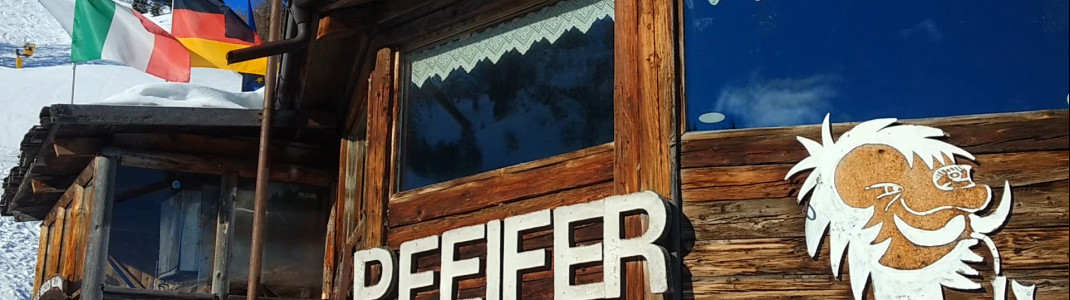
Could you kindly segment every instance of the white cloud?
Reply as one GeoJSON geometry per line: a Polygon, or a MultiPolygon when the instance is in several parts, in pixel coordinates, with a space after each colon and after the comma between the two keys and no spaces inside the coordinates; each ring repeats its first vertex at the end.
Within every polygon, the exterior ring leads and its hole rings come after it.
{"type": "Polygon", "coordinates": [[[917,35],[927,38],[931,41],[938,41],[943,38],[943,34],[932,19],[927,19],[907,28],[899,31],[899,34],[902,38],[907,39],[917,35]]]}
{"type": "Polygon", "coordinates": [[[819,123],[821,119],[830,109],[830,100],[838,95],[835,86],[839,80],[838,76],[819,74],[803,78],[791,78],[766,80],[755,76],[744,86],[727,85],[722,89],[714,109],[729,116],[736,128],[755,127],[784,126],[815,123],[819,123]]]}

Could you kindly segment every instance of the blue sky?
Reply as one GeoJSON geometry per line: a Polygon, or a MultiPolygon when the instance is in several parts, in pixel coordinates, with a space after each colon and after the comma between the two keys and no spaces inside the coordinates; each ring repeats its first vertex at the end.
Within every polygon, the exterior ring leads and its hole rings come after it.
{"type": "Polygon", "coordinates": [[[1070,56],[1067,0],[1009,1],[835,1],[721,0],[714,6],[704,0],[685,1],[685,76],[689,127],[697,130],[782,126],[819,123],[826,113],[831,113],[833,122],[858,121],[882,117],[910,118],[1067,108],[1070,56]],[[698,115],[716,111],[729,117],[723,123],[699,124],[698,115]]]}

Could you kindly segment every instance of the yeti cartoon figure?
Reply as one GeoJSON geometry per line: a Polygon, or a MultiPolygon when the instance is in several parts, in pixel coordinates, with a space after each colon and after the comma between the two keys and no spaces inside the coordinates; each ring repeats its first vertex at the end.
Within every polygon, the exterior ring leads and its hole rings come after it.
{"type": "MultiPolygon", "coordinates": [[[[827,114],[822,125],[821,143],[805,138],[797,137],[810,156],[797,163],[786,175],[786,180],[806,170],[812,170],[805,180],[798,196],[799,201],[810,195],[806,211],[805,232],[808,254],[816,259],[825,231],[830,235],[830,260],[833,274],[839,276],[845,254],[849,263],[850,282],[855,299],[862,299],[867,281],[871,284],[876,299],[943,299],[943,287],[964,290],[980,290],[983,286],[970,278],[981,274],[968,264],[983,262],[984,258],[971,249],[981,244],[990,250],[995,275],[990,282],[996,299],[1006,299],[1007,278],[1002,275],[998,250],[989,235],[1004,225],[1010,216],[1012,198],[1009,183],[1005,182],[1002,195],[995,204],[991,187],[973,182],[971,165],[956,164],[957,159],[975,159],[969,152],[941,140],[945,135],[941,129],[917,125],[893,125],[898,119],[878,119],[860,123],[834,141],[827,114]]],[[[1011,289],[1016,299],[1032,299],[1036,288],[1011,280],[1011,289]]]]}

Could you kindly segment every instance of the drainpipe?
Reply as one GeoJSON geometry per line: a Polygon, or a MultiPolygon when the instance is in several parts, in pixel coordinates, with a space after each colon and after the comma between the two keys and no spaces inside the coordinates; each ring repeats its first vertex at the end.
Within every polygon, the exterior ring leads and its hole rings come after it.
{"type": "MultiPolygon", "coordinates": [[[[294,37],[283,40],[273,40],[269,39],[269,42],[259,45],[228,52],[226,56],[229,64],[280,54],[292,52],[300,49],[305,46],[310,36],[309,32],[311,13],[310,7],[313,2],[310,0],[296,0],[290,8],[292,17],[296,24],[297,33],[294,37]]],[[[272,7],[271,24],[276,25],[274,31],[269,34],[277,34],[276,32],[281,25],[281,20],[277,21],[279,14],[274,11],[275,5],[274,0],[272,0],[272,7]]]]}
{"type": "MultiPolygon", "coordinates": [[[[272,55],[268,57],[264,91],[264,100],[262,114],[261,127],[256,176],[255,184],[254,213],[252,222],[251,243],[246,300],[258,300],[261,273],[264,233],[268,193],[269,173],[269,148],[271,133],[272,115],[275,103],[278,66],[278,55],[272,55]]],[[[261,49],[279,40],[281,5],[282,0],[271,0],[268,43],[261,45],[261,49]]],[[[228,62],[233,63],[232,57],[235,51],[227,53],[228,62]]],[[[242,50],[250,49],[258,47],[250,47],[242,50]]],[[[265,56],[272,54],[268,52],[265,56]]]]}

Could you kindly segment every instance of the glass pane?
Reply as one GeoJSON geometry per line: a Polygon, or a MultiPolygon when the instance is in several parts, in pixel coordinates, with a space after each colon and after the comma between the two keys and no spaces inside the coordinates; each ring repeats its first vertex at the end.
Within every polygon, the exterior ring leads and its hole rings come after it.
{"type": "Polygon", "coordinates": [[[1009,1],[934,1],[916,0],[894,1],[789,1],[687,0],[685,4],[685,40],[688,125],[690,130],[764,127],[819,123],[827,112],[835,122],[867,120],[882,117],[913,118],[1067,108],[1070,57],[1067,0],[1009,1]]]}
{"type": "Polygon", "coordinates": [[[613,141],[613,2],[609,0],[567,0],[463,38],[407,55],[410,78],[404,95],[402,125],[401,189],[405,190],[568,152],[613,141]]]}
{"type": "Polygon", "coordinates": [[[105,279],[107,285],[129,288],[204,293],[210,291],[211,276],[220,178],[216,176],[200,175],[127,167],[119,167],[117,174],[105,279]]]}
{"type": "MultiPolygon", "coordinates": [[[[261,296],[309,299],[321,295],[324,246],[329,208],[330,191],[326,188],[273,182],[269,184],[269,196],[267,205],[261,279],[261,296]]],[[[255,189],[255,181],[251,179],[243,179],[239,184],[234,222],[235,226],[234,240],[231,245],[231,262],[229,266],[230,295],[246,295],[255,189]]]]}

